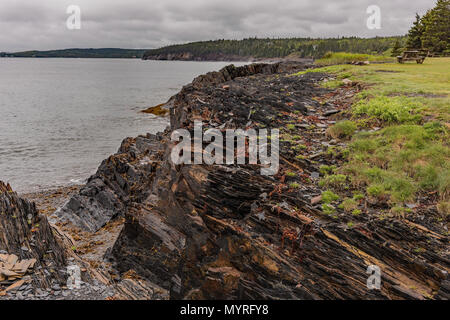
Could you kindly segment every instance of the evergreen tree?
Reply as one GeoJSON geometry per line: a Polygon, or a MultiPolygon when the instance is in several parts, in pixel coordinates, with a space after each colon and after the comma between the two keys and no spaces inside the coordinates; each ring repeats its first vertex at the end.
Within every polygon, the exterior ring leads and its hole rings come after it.
{"type": "Polygon", "coordinates": [[[392,50],[392,52],[391,56],[394,57],[401,55],[402,51],[402,48],[399,40],[396,40],[396,41],[392,50]]]}
{"type": "Polygon", "coordinates": [[[408,48],[419,49],[422,47],[422,38],[424,30],[423,21],[420,16],[416,13],[416,20],[411,28],[408,33],[407,46],[408,48]]]}
{"type": "Polygon", "coordinates": [[[450,0],[437,0],[436,6],[423,17],[423,25],[422,46],[435,53],[441,53],[447,50],[450,50],[450,0]]]}

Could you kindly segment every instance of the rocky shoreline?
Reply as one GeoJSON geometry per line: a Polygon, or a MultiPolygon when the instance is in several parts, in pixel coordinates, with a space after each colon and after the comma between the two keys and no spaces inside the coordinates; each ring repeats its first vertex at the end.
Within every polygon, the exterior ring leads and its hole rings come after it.
{"type": "Polygon", "coordinates": [[[329,75],[315,72],[295,74],[312,66],[298,61],[271,64],[257,64],[240,67],[231,66],[196,78],[163,106],[170,110],[170,126],[165,132],[125,139],[117,153],[104,160],[97,172],[79,189],[61,191],[53,200],[41,199],[42,217],[47,217],[70,241],[62,239],[60,246],[86,270],[85,283],[101,282],[110,292],[108,297],[116,299],[448,299],[450,262],[448,252],[448,233],[442,227],[420,217],[424,212],[407,218],[395,217],[379,219],[379,207],[362,199],[358,205],[363,214],[355,216],[337,208],[335,217],[324,214],[320,207],[321,189],[319,185],[321,165],[339,166],[343,158],[328,151],[345,147],[345,142],[326,136],[327,129],[338,119],[343,118],[354,97],[361,89],[359,84],[351,82],[333,91],[317,85],[322,81],[331,79],[329,75]],[[193,120],[202,121],[204,126],[220,130],[240,128],[280,128],[282,133],[280,144],[280,172],[274,176],[261,176],[260,165],[176,165],[171,162],[170,153],[175,144],[169,139],[173,130],[181,128],[193,130],[193,120]],[[382,272],[382,290],[368,290],[366,268],[371,265],[377,265],[382,272]],[[56,211],[63,199],[69,200],[56,211]],[[426,251],[416,251],[417,246],[426,251]]]}

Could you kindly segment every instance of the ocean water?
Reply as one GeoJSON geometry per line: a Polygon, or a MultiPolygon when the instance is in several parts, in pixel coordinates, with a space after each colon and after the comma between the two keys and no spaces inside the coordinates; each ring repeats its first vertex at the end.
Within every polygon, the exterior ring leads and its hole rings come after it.
{"type": "Polygon", "coordinates": [[[122,140],[126,137],[161,131],[168,125],[168,120],[139,112],[143,109],[165,102],[196,76],[211,71],[217,70],[230,63],[224,62],[143,61],[135,59],[40,59],[0,58],[0,180],[10,183],[15,191],[22,192],[31,192],[55,187],[82,183],[94,173],[103,159],[116,152],[122,140]]]}

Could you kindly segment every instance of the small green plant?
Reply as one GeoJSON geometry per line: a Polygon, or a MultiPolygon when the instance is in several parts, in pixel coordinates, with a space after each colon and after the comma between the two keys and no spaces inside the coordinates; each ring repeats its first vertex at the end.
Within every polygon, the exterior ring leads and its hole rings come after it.
{"type": "Polygon", "coordinates": [[[354,226],[354,223],[350,221],[350,222],[347,223],[347,225],[350,229],[351,228],[354,226]]]}
{"type": "Polygon", "coordinates": [[[329,174],[334,173],[335,169],[336,171],[336,166],[334,165],[330,166],[326,165],[321,165],[319,169],[319,171],[322,175],[326,175],[329,174]]]}
{"type": "Polygon", "coordinates": [[[337,139],[350,139],[357,129],[357,125],[355,122],[348,120],[338,121],[335,125],[327,129],[327,134],[331,136],[332,138],[337,139]]]}
{"type": "Polygon", "coordinates": [[[356,192],[353,194],[353,198],[356,202],[357,201],[364,199],[364,194],[363,194],[360,192],[356,192]]]}
{"type": "Polygon", "coordinates": [[[385,190],[383,186],[378,184],[374,184],[367,187],[366,191],[369,196],[377,198],[378,197],[382,196],[385,192],[385,190]]]}
{"type": "Polygon", "coordinates": [[[352,215],[357,216],[359,216],[361,214],[361,210],[357,209],[356,209],[352,211],[352,215]]]}
{"type": "Polygon", "coordinates": [[[297,145],[293,146],[290,148],[296,151],[300,151],[308,149],[307,148],[307,146],[306,145],[299,144],[297,145]]]}
{"type": "Polygon", "coordinates": [[[355,200],[351,198],[347,198],[339,205],[339,209],[340,208],[346,211],[346,212],[350,212],[356,209],[358,205],[358,202],[355,200]]]}
{"type": "Polygon", "coordinates": [[[409,208],[406,208],[398,206],[395,206],[391,208],[391,210],[392,214],[396,217],[404,217],[405,215],[405,213],[410,213],[413,211],[409,208]]]}
{"type": "Polygon", "coordinates": [[[325,187],[339,189],[345,189],[347,186],[347,176],[342,174],[332,174],[334,175],[329,175],[320,180],[319,185],[321,187],[325,187]]]}
{"type": "Polygon", "coordinates": [[[290,183],[289,186],[291,189],[296,189],[300,188],[300,185],[299,184],[294,182],[295,183],[290,183]]]}
{"type": "Polygon", "coordinates": [[[340,197],[336,194],[333,192],[329,190],[322,192],[322,202],[326,204],[329,204],[335,201],[339,200],[340,197]]]}
{"type": "Polygon", "coordinates": [[[437,211],[442,215],[445,217],[450,215],[450,202],[448,201],[442,201],[437,204],[437,211]]]}
{"type": "Polygon", "coordinates": [[[289,171],[285,173],[287,175],[285,176],[291,177],[295,177],[298,175],[294,172],[289,171]]]}
{"type": "Polygon", "coordinates": [[[334,213],[335,212],[335,208],[332,206],[328,204],[324,203],[323,205],[322,203],[321,209],[322,207],[322,212],[327,215],[330,215],[334,213]]]}
{"type": "Polygon", "coordinates": [[[296,129],[295,125],[293,124],[287,124],[286,127],[287,129],[292,131],[296,129]]]}

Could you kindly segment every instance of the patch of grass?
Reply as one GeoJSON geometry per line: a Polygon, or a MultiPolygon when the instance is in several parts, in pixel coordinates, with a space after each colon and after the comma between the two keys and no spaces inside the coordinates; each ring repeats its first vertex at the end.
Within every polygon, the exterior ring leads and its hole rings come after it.
{"type": "Polygon", "coordinates": [[[347,185],[347,176],[342,174],[332,174],[334,175],[329,175],[325,177],[319,181],[319,185],[320,187],[324,187],[333,188],[338,190],[343,189],[345,189],[347,185]]]}
{"type": "Polygon", "coordinates": [[[385,190],[383,186],[379,184],[372,184],[367,187],[366,191],[369,196],[376,198],[378,198],[385,194],[385,190]]]}
{"type": "Polygon", "coordinates": [[[446,217],[450,215],[450,201],[442,201],[437,204],[437,210],[442,216],[446,217]]]}
{"type": "Polygon", "coordinates": [[[411,209],[398,206],[394,206],[396,207],[392,207],[391,210],[392,214],[396,217],[400,217],[404,218],[406,213],[409,213],[413,211],[411,209]]]}
{"type": "Polygon", "coordinates": [[[414,125],[403,125],[391,126],[376,132],[357,135],[350,145],[350,153],[349,162],[343,166],[343,172],[351,176],[355,187],[366,184],[368,194],[373,197],[388,195],[394,203],[400,203],[406,201],[413,201],[418,191],[439,191],[442,198],[446,198],[450,192],[450,148],[444,143],[448,136],[444,127],[433,122],[424,126],[414,125]]]}
{"type": "Polygon", "coordinates": [[[324,88],[330,89],[334,89],[338,88],[343,85],[343,82],[340,80],[329,80],[331,81],[323,82],[320,85],[324,88]]]}
{"type": "Polygon", "coordinates": [[[331,136],[332,138],[337,139],[349,139],[354,134],[357,129],[357,125],[355,122],[348,120],[344,120],[338,122],[334,125],[327,129],[327,134],[331,136]]]}
{"type": "Polygon", "coordinates": [[[346,211],[346,212],[350,212],[356,209],[358,205],[358,201],[355,200],[351,198],[347,198],[339,205],[339,209],[340,208],[346,211]]]}
{"type": "Polygon", "coordinates": [[[369,61],[375,62],[376,61],[382,61],[386,62],[395,60],[393,58],[384,56],[379,56],[364,54],[360,54],[341,52],[329,52],[320,59],[315,62],[319,65],[326,65],[345,64],[354,62],[369,61]]]}
{"type": "Polygon", "coordinates": [[[329,174],[334,173],[335,169],[336,171],[336,166],[332,165],[332,166],[325,165],[321,165],[319,169],[319,171],[322,175],[326,175],[329,174]]]}
{"type": "Polygon", "coordinates": [[[286,129],[287,127],[287,129],[292,131],[296,129],[295,125],[293,124],[287,124],[286,129]]]}
{"type": "Polygon", "coordinates": [[[289,171],[285,173],[287,175],[285,176],[291,177],[295,177],[298,175],[294,172],[289,171]]]}
{"type": "Polygon", "coordinates": [[[290,183],[289,186],[291,189],[296,189],[300,188],[300,185],[299,184],[294,182],[295,183],[290,183]]]}
{"type": "Polygon", "coordinates": [[[307,149],[307,146],[302,144],[297,144],[299,145],[295,145],[290,148],[293,150],[298,151],[302,151],[307,149]]]}
{"type": "Polygon", "coordinates": [[[329,204],[340,199],[339,195],[338,195],[333,192],[329,190],[322,192],[322,202],[326,204],[329,204]]]}
{"type": "Polygon", "coordinates": [[[361,210],[357,209],[356,209],[352,211],[352,215],[357,216],[359,216],[361,214],[361,210]]]}
{"type": "MultiPolygon", "coordinates": [[[[392,207],[404,207],[405,202],[415,201],[418,195],[437,191],[439,195],[437,210],[444,215],[449,212],[450,192],[450,147],[449,143],[450,115],[450,58],[427,58],[423,65],[390,63],[359,66],[345,64],[322,67],[305,71],[331,73],[337,80],[347,78],[366,85],[364,90],[359,93],[352,108],[353,120],[359,128],[370,129],[376,120],[378,126],[383,126],[379,131],[363,131],[351,134],[351,140],[346,150],[345,158],[337,148],[329,148],[326,153],[333,158],[343,157],[347,162],[332,174],[341,173],[347,175],[353,187],[366,192],[369,197],[387,200],[392,207]]],[[[328,185],[334,181],[326,177],[321,182],[323,186],[328,185]]],[[[325,175],[330,173],[325,166],[321,172],[325,175]]],[[[349,61],[341,58],[342,64],[349,61]]],[[[338,130],[334,136],[342,134],[338,130]]]]}
{"type": "Polygon", "coordinates": [[[364,194],[363,194],[359,192],[355,192],[353,195],[353,199],[356,201],[358,201],[364,199],[364,194]]]}
{"type": "Polygon", "coordinates": [[[322,203],[321,209],[322,207],[322,212],[327,215],[331,215],[331,214],[335,213],[335,208],[332,206],[328,204],[324,203],[323,205],[322,203]]]}
{"type": "Polygon", "coordinates": [[[423,119],[421,115],[416,113],[424,107],[412,98],[402,97],[392,97],[381,96],[374,98],[361,100],[353,105],[352,111],[355,116],[366,116],[380,120],[389,123],[416,123],[423,119]]]}

